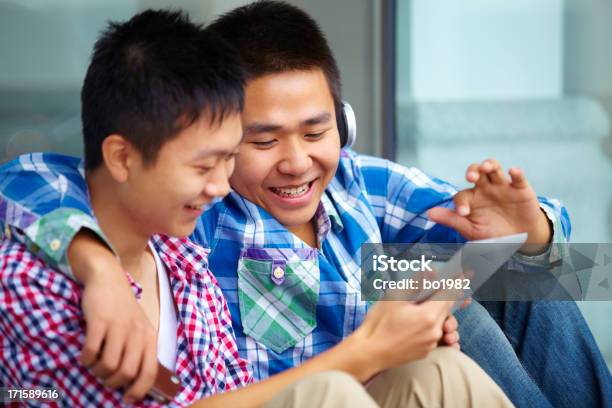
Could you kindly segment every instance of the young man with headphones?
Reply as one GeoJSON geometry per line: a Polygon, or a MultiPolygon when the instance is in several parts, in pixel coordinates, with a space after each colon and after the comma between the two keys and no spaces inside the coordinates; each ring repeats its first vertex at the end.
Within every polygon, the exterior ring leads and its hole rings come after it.
{"type": "MultiPolygon", "coordinates": [[[[361,300],[360,247],[365,242],[456,242],[528,231],[528,244],[539,244],[538,254],[518,254],[524,262],[545,266],[557,256],[548,243],[566,241],[569,234],[569,218],[557,200],[538,199],[520,169],[511,169],[508,178],[494,159],[470,166],[465,178],[476,186],[458,193],[454,187],[419,171],[377,158],[358,155],[345,147],[354,139],[354,119],[341,101],[339,72],[329,46],[315,22],[301,10],[281,2],[263,1],[241,7],[221,17],[208,28],[222,35],[238,49],[248,77],[242,118],[244,137],[230,182],[234,191],[208,209],[200,219],[191,239],[211,248],[210,264],[228,301],[241,356],[254,362],[254,377],[261,379],[298,365],[340,343],[363,323],[370,305],[361,300]]],[[[552,304],[501,303],[488,305],[488,311],[477,302],[459,314],[463,350],[484,368],[518,406],[582,405],[597,406],[610,399],[610,374],[579,311],[574,303],[552,304]]],[[[68,258],[76,273],[94,273],[112,265],[112,257],[93,259],[77,249],[78,239],[65,250],[80,227],[73,227],[70,233],[54,235],[56,250],[39,238],[37,242],[44,254],[69,271],[68,258]]],[[[456,344],[459,338],[453,316],[438,328],[443,343],[456,344]]],[[[98,308],[120,308],[110,298],[99,301],[98,308]]],[[[19,228],[19,218],[6,213],[6,224],[19,228]]]]}
{"type": "MultiPolygon", "coordinates": [[[[435,323],[417,321],[418,312],[406,313],[400,302],[379,304],[360,328],[326,354],[254,385],[249,362],[239,356],[226,301],[208,265],[208,251],[184,238],[193,231],[205,205],[227,194],[236,151],[242,139],[241,115],[244,99],[244,74],[237,54],[221,37],[194,24],[181,12],[147,10],[124,22],[112,22],[97,41],[82,89],[83,133],[86,160],[55,154],[31,154],[3,166],[4,173],[16,172],[29,178],[26,184],[2,182],[2,195],[18,195],[57,170],[87,196],[99,226],[89,225],[109,240],[126,272],[119,270],[122,280],[129,280],[129,290],[123,292],[119,284],[112,295],[112,301],[138,300],[138,307],[155,327],[142,338],[136,327],[128,327],[128,344],[116,340],[116,332],[105,337],[104,354],[92,365],[79,356],[98,321],[84,318],[86,300],[99,283],[91,276],[80,285],[26,248],[23,234],[9,234],[0,240],[0,380],[0,404],[16,402],[76,407],[129,405],[143,407],[170,406],[241,407],[378,407],[372,396],[397,398],[392,402],[411,407],[438,406],[452,395],[457,406],[512,406],[501,390],[474,362],[453,348],[439,349],[422,361],[412,362],[436,346],[435,323]],[[367,391],[360,382],[405,363],[401,392],[390,393],[395,386],[382,387],[379,380],[367,391]],[[375,363],[357,353],[382,342],[402,353],[392,360],[378,351],[375,363]],[[155,390],[147,396],[149,378],[155,381],[155,390]],[[132,373],[139,373],[136,381],[127,381],[132,373]],[[412,330],[397,330],[404,325],[412,325],[412,330]]],[[[453,301],[425,302],[418,310],[444,319],[453,301]]],[[[32,211],[45,207],[35,197],[31,197],[32,211]]],[[[73,211],[68,221],[73,222],[81,216],[73,211]]],[[[55,191],[51,185],[41,191],[55,191]]],[[[114,311],[118,320],[123,311],[114,311]]],[[[31,229],[22,231],[30,237],[31,229]]]]}

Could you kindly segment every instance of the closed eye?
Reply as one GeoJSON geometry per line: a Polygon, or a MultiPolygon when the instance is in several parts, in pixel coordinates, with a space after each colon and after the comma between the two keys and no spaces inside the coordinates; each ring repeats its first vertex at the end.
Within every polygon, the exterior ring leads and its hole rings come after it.
{"type": "Polygon", "coordinates": [[[272,140],[268,141],[256,141],[250,142],[256,146],[261,147],[269,147],[273,146],[276,142],[276,140],[272,140]]]}
{"type": "Polygon", "coordinates": [[[306,138],[313,139],[315,140],[320,138],[327,132],[325,131],[317,133],[313,133],[305,134],[305,136],[306,138]]]}

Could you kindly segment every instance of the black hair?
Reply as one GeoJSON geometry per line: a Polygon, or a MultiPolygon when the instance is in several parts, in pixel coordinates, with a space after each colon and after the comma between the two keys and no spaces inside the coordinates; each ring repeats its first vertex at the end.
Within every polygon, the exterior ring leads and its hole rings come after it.
{"type": "Polygon", "coordinates": [[[96,42],[81,92],[83,133],[85,150],[85,163],[88,170],[96,169],[103,161],[101,147],[104,138],[112,134],[118,134],[126,138],[142,155],[145,163],[154,162],[161,146],[206,114],[213,124],[221,122],[226,115],[242,111],[244,100],[244,76],[237,51],[220,37],[191,22],[186,14],[178,11],[160,10],[148,10],[134,16],[128,22],[111,22],[96,42]]]}
{"type": "Polygon", "coordinates": [[[262,0],[237,8],[223,15],[208,26],[208,30],[217,32],[237,48],[248,79],[254,79],[260,76],[294,70],[306,70],[320,67],[326,78],[337,109],[341,105],[341,81],[338,67],[326,38],[319,26],[306,12],[290,4],[280,1],[262,0]]]}

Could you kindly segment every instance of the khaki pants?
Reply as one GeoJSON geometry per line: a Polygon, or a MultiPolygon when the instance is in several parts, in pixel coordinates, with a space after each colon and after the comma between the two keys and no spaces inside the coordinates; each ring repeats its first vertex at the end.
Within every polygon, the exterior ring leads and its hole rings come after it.
{"type": "Polygon", "coordinates": [[[447,347],[440,347],[430,353],[428,357],[379,374],[365,386],[357,382],[351,375],[338,371],[324,372],[298,382],[285,389],[266,405],[265,408],[300,408],[321,407],[327,408],[382,407],[386,408],[405,407],[484,407],[489,408],[513,406],[503,392],[484,372],[479,366],[461,352],[447,347]]]}

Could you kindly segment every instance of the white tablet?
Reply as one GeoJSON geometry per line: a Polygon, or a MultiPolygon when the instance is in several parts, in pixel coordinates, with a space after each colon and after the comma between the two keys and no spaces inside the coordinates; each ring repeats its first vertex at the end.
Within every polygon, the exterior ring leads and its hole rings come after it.
{"type": "MultiPolygon", "coordinates": [[[[464,244],[460,250],[455,253],[449,261],[432,263],[437,273],[435,280],[441,281],[465,278],[469,280],[461,282],[465,297],[469,296],[483,285],[505,262],[509,260],[512,256],[525,242],[527,238],[527,233],[522,233],[481,240],[469,241],[464,244]]],[[[416,298],[416,302],[422,302],[428,299],[435,293],[444,288],[439,287],[426,289],[420,292],[416,298]]]]}

